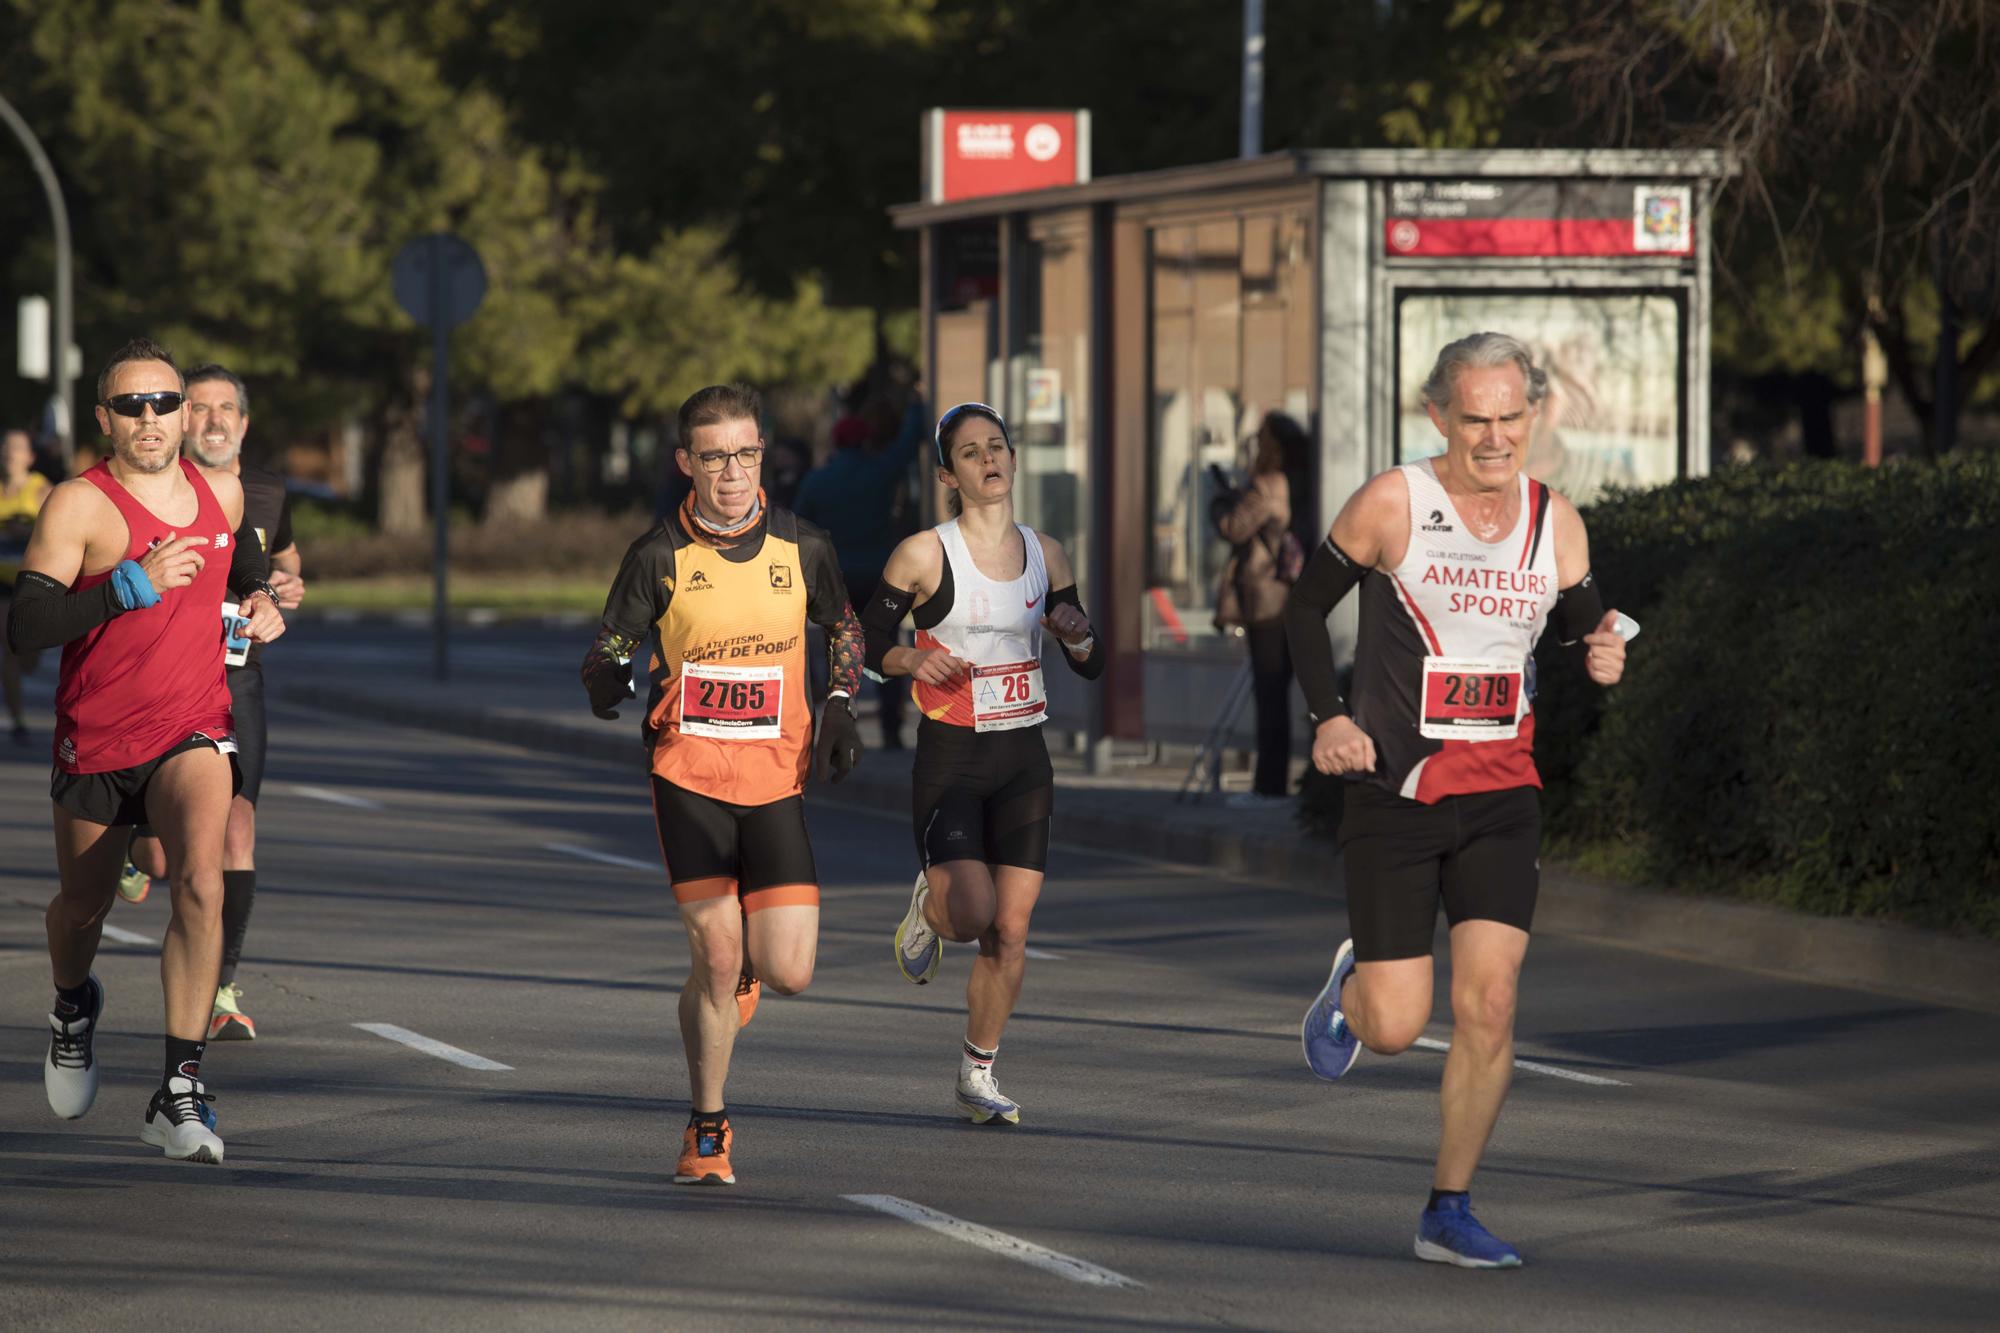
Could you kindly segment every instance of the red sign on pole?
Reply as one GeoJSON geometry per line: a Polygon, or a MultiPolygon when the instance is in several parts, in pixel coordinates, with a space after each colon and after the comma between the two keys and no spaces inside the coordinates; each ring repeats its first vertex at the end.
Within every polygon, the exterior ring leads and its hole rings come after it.
{"type": "Polygon", "coordinates": [[[1082,183],[1090,180],[1090,113],[1086,110],[1048,111],[981,111],[932,108],[923,117],[924,200],[935,203],[1082,183]]]}

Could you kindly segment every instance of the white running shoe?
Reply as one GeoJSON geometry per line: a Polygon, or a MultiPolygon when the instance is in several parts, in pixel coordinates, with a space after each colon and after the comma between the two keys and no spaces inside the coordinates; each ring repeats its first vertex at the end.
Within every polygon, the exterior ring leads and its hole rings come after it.
{"type": "Polygon", "coordinates": [[[168,1158],[220,1165],[224,1159],[224,1144],[212,1128],[205,1104],[213,1099],[200,1081],[176,1074],[155,1094],[147,1110],[141,1132],[142,1142],[162,1148],[168,1158]]]}
{"type": "Polygon", "coordinates": [[[897,929],[895,937],[895,952],[898,968],[907,981],[920,985],[925,984],[935,976],[941,960],[943,942],[925,919],[923,909],[928,893],[928,884],[921,872],[915,881],[909,910],[897,929]]]}
{"type": "Polygon", "coordinates": [[[93,1002],[89,1013],[62,1014],[60,1000],[49,1018],[52,1035],[44,1067],[45,1091],[50,1107],[60,1118],[73,1119],[82,1117],[92,1106],[99,1084],[99,1069],[94,1058],[94,1034],[104,1005],[104,989],[96,977],[92,975],[87,979],[93,1002]]]}
{"type": "Polygon", "coordinates": [[[984,1124],[997,1119],[1011,1125],[1020,1123],[1019,1105],[1001,1093],[991,1069],[977,1069],[961,1075],[957,1083],[955,1100],[958,1111],[975,1124],[984,1124]]]}

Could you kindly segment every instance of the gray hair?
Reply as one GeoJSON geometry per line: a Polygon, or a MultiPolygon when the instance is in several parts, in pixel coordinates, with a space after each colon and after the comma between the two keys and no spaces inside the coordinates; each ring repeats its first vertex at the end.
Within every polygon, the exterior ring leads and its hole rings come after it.
{"type": "Polygon", "coordinates": [[[187,372],[185,378],[186,387],[191,388],[198,383],[210,381],[226,381],[231,384],[235,393],[239,412],[245,416],[249,416],[250,408],[247,386],[241,378],[223,366],[210,362],[194,367],[187,372]]]}
{"type": "Polygon", "coordinates": [[[1547,393],[1547,374],[1535,365],[1529,349],[1520,340],[1508,335],[1491,331],[1472,334],[1444,346],[1421,391],[1425,402],[1441,410],[1448,408],[1457,374],[1465,368],[1486,368],[1516,364],[1524,376],[1527,402],[1532,406],[1540,403],[1547,393]]]}

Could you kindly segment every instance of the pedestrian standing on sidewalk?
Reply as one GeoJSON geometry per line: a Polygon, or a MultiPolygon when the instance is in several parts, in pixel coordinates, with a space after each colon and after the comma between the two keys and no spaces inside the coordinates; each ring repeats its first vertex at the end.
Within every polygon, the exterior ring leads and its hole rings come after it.
{"type": "MultiPolygon", "coordinates": [[[[32,440],[25,430],[9,429],[0,438],[0,627],[4,626],[7,602],[11,600],[14,581],[36,518],[53,487],[47,478],[32,469],[35,461],[32,440]]],[[[0,680],[11,723],[11,738],[15,744],[27,744],[31,736],[25,719],[22,677],[36,669],[39,653],[18,653],[0,647],[0,680]]]]}
{"type": "Polygon", "coordinates": [[[1226,586],[1217,604],[1235,607],[1234,618],[1244,629],[1251,665],[1257,741],[1255,773],[1248,803],[1258,805],[1287,798],[1289,791],[1292,662],[1286,639],[1283,615],[1286,599],[1304,564],[1305,544],[1296,530],[1298,516],[1305,508],[1306,479],[1310,464],[1310,440],[1296,420],[1275,411],[1265,416],[1255,437],[1251,474],[1243,487],[1219,493],[1211,514],[1218,534],[1234,548],[1223,576],[1226,586]]]}
{"type": "Polygon", "coordinates": [[[1469,1189],[1510,1085],[1517,991],[1538,890],[1540,822],[1533,738],[1531,652],[1547,624],[1593,682],[1606,687],[1621,679],[1627,650],[1591,576],[1586,531],[1574,506],[1522,471],[1546,378],[1519,340],[1483,332],[1445,346],[1423,388],[1427,414],[1446,441],[1446,453],[1378,474],[1348,500],[1293,589],[1284,614],[1314,727],[1313,762],[1322,773],[1350,777],[1341,827],[1350,926],[1326,984],[1305,1015],[1301,1034],[1307,1063],[1321,1078],[1338,1079],[1352,1067],[1360,1048],[1391,1056],[1416,1043],[1432,1013],[1432,940],[1440,900],[1449,921],[1453,1031],[1442,1080],[1442,1132],[1428,1204],[1421,1212],[1414,1251],[1420,1259],[1478,1268],[1519,1266],[1520,1254],[1487,1231],[1470,1212],[1469,1189]],[[1338,692],[1325,617],[1357,585],[1362,592],[1351,706],[1338,692]]]}

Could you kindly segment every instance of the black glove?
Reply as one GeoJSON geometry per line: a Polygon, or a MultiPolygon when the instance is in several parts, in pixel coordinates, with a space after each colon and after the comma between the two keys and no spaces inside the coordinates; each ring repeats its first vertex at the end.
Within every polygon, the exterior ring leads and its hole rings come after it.
{"type": "Polygon", "coordinates": [[[637,694],[632,682],[631,661],[633,643],[607,630],[601,632],[584,659],[581,675],[593,714],[601,719],[616,720],[618,716],[616,709],[637,694]]]}
{"type": "Polygon", "coordinates": [[[864,749],[849,699],[844,696],[831,696],[821,707],[815,746],[815,770],[837,785],[858,764],[864,749]]]}

